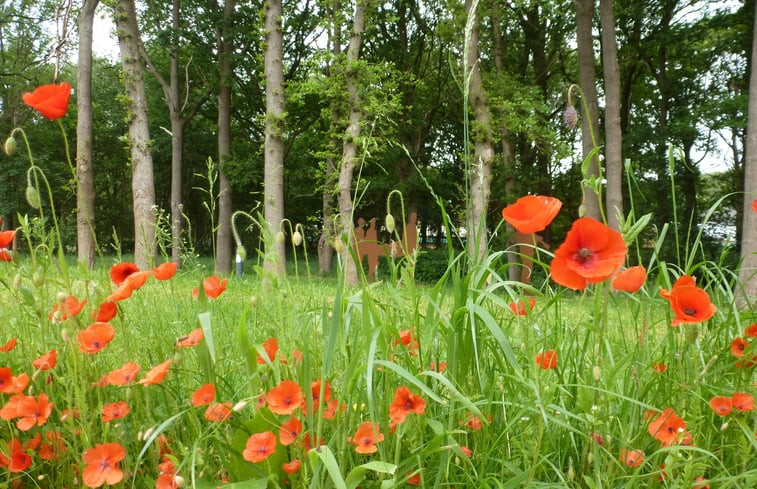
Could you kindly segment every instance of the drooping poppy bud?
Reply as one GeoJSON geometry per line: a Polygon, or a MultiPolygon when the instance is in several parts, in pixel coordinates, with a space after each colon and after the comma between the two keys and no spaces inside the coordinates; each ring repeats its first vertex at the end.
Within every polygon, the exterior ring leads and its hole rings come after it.
{"type": "Polygon", "coordinates": [[[5,153],[9,156],[13,155],[16,151],[17,147],[17,143],[15,138],[13,136],[9,136],[6,140],[4,144],[4,149],[5,153]]]}
{"type": "Polygon", "coordinates": [[[295,247],[301,245],[303,241],[303,239],[302,235],[299,231],[295,231],[292,236],[292,242],[295,247]]]}
{"type": "Polygon", "coordinates": [[[236,254],[242,261],[246,260],[247,253],[245,247],[241,244],[237,246],[236,250],[236,254]]]}
{"type": "Polygon", "coordinates": [[[574,129],[577,127],[578,119],[578,113],[573,105],[568,105],[563,115],[564,122],[570,129],[574,129]]]}
{"type": "Polygon", "coordinates": [[[395,220],[392,214],[391,213],[387,213],[385,220],[385,226],[388,232],[390,233],[394,233],[396,226],[395,220]]]}
{"type": "Polygon", "coordinates": [[[32,208],[39,210],[41,207],[41,201],[40,196],[37,190],[34,186],[28,186],[26,189],[25,196],[27,201],[32,208]]]}
{"type": "Polygon", "coordinates": [[[275,238],[277,243],[279,244],[283,244],[285,241],[285,236],[283,232],[284,231],[278,231],[275,238]]]}

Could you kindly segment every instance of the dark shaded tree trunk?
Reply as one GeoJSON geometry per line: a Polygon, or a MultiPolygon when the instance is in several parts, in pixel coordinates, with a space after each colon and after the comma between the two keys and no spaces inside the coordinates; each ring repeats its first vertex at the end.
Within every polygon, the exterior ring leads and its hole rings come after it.
{"type": "Polygon", "coordinates": [[[616,230],[620,230],[620,223],[618,215],[623,215],[623,173],[621,119],[621,99],[620,74],[617,55],[617,45],[615,31],[615,19],[613,9],[613,0],[600,0],[600,15],[602,46],[602,60],[604,79],[606,105],[605,110],[605,152],[607,185],[605,199],[608,225],[616,230]]]}

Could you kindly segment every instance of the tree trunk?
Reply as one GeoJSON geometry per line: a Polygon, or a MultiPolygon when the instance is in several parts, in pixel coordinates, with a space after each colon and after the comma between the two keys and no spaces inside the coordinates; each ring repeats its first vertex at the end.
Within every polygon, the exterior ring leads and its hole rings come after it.
{"type": "MultiPolygon", "coordinates": [[[[185,121],[182,115],[179,84],[179,64],[178,53],[179,47],[176,41],[177,34],[173,34],[170,58],[170,81],[168,99],[172,134],[171,135],[172,150],[171,167],[171,225],[172,247],[172,261],[180,264],[183,251],[183,243],[182,238],[183,228],[182,203],[183,138],[185,121]]],[[[173,0],[172,7],[172,26],[175,33],[180,30],[180,0],[173,0]]]]}
{"type": "Polygon", "coordinates": [[[224,163],[231,155],[231,102],[232,64],[233,48],[231,31],[235,6],[235,0],[225,0],[222,25],[216,33],[219,57],[220,77],[218,99],[218,145],[220,172],[219,183],[219,208],[215,270],[217,274],[229,274],[231,270],[232,243],[231,218],[233,208],[231,183],[224,171],[224,163]]]}
{"type": "Polygon", "coordinates": [[[753,302],[757,294],[757,212],[752,211],[752,203],[757,196],[757,61],[757,13],[755,13],[752,47],[751,64],[749,87],[747,132],[744,161],[744,189],[745,195],[743,209],[743,226],[741,246],[741,266],[739,272],[739,280],[743,287],[739,298],[742,306],[753,307],[753,302]]]}
{"type": "Polygon", "coordinates": [[[129,103],[129,112],[131,116],[129,122],[130,148],[132,164],[132,184],[135,233],[135,261],[138,267],[143,269],[151,267],[155,259],[156,248],[154,207],[155,203],[153,165],[147,114],[147,105],[145,93],[143,68],[140,60],[139,37],[134,0],[119,0],[116,6],[115,21],[124,73],[124,84],[129,103]]]}
{"type": "Polygon", "coordinates": [[[92,86],[92,61],[93,19],[99,0],[84,0],[79,17],[79,33],[77,91],[77,128],[76,169],[78,186],[77,191],[77,236],[78,260],[90,268],[95,264],[96,244],[94,231],[95,219],[94,211],[95,197],[92,149],[93,133],[92,86]]]}
{"type": "Polygon", "coordinates": [[[491,116],[478,60],[478,47],[479,33],[477,13],[471,6],[471,0],[467,0],[465,8],[472,29],[470,30],[466,55],[467,59],[465,76],[468,80],[468,99],[472,107],[475,123],[475,131],[473,131],[474,149],[473,159],[470,163],[470,186],[467,216],[467,229],[468,251],[473,263],[481,262],[488,254],[487,212],[490,192],[491,169],[494,158],[494,152],[492,138],[491,116]]]}
{"type": "MultiPolygon", "coordinates": [[[[281,223],[284,218],[284,145],[283,136],[285,128],[284,114],[285,110],[284,95],[283,55],[281,26],[282,4],[281,0],[269,0],[266,4],[265,26],[266,44],[264,59],[265,71],[266,105],[264,162],[264,214],[265,220],[273,235],[281,228],[281,223]]],[[[267,271],[276,273],[279,279],[285,278],[285,243],[274,240],[265,242],[266,256],[275,256],[275,261],[266,260],[265,265],[267,271]]]]}
{"type": "Polygon", "coordinates": [[[357,160],[358,141],[361,129],[360,124],[363,117],[358,89],[357,70],[355,65],[358,60],[365,24],[365,13],[367,0],[358,0],[355,9],[351,38],[346,55],[347,73],[345,82],[349,100],[349,109],[348,122],[343,142],[341,166],[338,181],[338,199],[341,233],[347,240],[341,252],[345,284],[354,285],[358,283],[357,265],[353,257],[355,240],[354,229],[352,190],[353,175],[357,160]]]}
{"type": "MultiPolygon", "coordinates": [[[[582,115],[582,143],[583,161],[587,158],[594,148],[596,144],[594,139],[599,136],[599,114],[596,86],[596,74],[592,32],[594,12],[594,0],[574,0],[576,11],[577,50],[578,58],[579,85],[583,94],[583,99],[577,109],[582,115]],[[584,113],[584,102],[588,109],[588,114],[584,113]]],[[[583,205],[585,209],[585,215],[600,220],[601,216],[599,202],[599,196],[592,190],[584,185],[583,205]]],[[[599,175],[599,166],[598,157],[594,156],[588,168],[587,177],[595,177],[599,175]]]]}
{"type": "Polygon", "coordinates": [[[621,118],[620,116],[621,102],[620,72],[618,63],[613,0],[600,0],[600,15],[602,46],[602,60],[606,103],[605,112],[605,152],[607,185],[605,199],[608,225],[615,230],[620,230],[620,222],[618,216],[623,214],[623,199],[622,195],[623,177],[621,118]]]}

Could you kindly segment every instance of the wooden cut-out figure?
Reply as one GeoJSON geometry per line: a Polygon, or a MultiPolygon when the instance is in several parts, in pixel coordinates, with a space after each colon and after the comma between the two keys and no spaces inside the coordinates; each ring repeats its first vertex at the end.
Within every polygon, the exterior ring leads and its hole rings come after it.
{"type": "Polygon", "coordinates": [[[417,223],[417,214],[413,211],[409,216],[409,220],[404,229],[402,241],[398,242],[393,240],[388,243],[379,242],[375,218],[369,221],[369,226],[365,229],[365,220],[362,218],[358,219],[358,224],[355,230],[357,254],[360,263],[362,263],[363,257],[367,257],[368,267],[368,278],[372,283],[375,279],[375,272],[378,267],[380,257],[389,255],[396,258],[404,256],[406,250],[411,254],[417,247],[418,238],[417,223]]]}

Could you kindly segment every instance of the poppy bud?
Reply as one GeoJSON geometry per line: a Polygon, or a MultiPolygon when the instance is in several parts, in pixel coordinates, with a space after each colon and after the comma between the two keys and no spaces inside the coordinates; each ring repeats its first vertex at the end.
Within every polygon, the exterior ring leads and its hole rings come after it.
{"type": "Polygon", "coordinates": [[[595,381],[599,381],[601,377],[601,368],[597,365],[596,364],[593,368],[593,376],[595,380],[595,381]]]}
{"type": "Polygon", "coordinates": [[[183,487],[185,483],[185,479],[182,476],[178,475],[174,475],[174,481],[176,486],[179,487],[183,487]]]}
{"type": "Polygon", "coordinates": [[[574,106],[568,105],[563,115],[564,123],[571,129],[576,129],[578,120],[578,115],[577,111],[574,106]]]}
{"type": "Polygon", "coordinates": [[[244,246],[240,244],[240,245],[237,246],[236,250],[236,254],[242,261],[246,260],[246,256],[247,256],[246,250],[244,246]]]}
{"type": "Polygon", "coordinates": [[[232,407],[232,411],[235,412],[240,412],[245,409],[248,404],[248,401],[239,401],[232,407]]]}
{"type": "Polygon", "coordinates": [[[35,209],[41,209],[41,202],[39,194],[35,187],[29,185],[26,189],[26,199],[30,206],[35,209]]]}
{"type": "Polygon", "coordinates": [[[336,252],[340,254],[344,251],[345,247],[345,246],[341,239],[337,238],[334,243],[334,247],[336,252]]]}
{"type": "Polygon", "coordinates": [[[69,295],[64,292],[60,291],[59,293],[58,291],[56,298],[58,303],[63,303],[67,300],[68,296],[69,295]]]}
{"type": "Polygon", "coordinates": [[[276,235],[276,242],[279,244],[283,244],[285,241],[285,236],[283,232],[281,231],[279,231],[276,235]]]}
{"type": "Polygon", "coordinates": [[[14,137],[10,135],[6,140],[4,144],[4,149],[5,153],[9,156],[13,155],[16,151],[17,147],[17,143],[14,137]]]}
{"type": "Polygon", "coordinates": [[[387,213],[385,220],[385,226],[388,232],[393,234],[396,228],[395,220],[392,214],[391,213],[387,213]]]}
{"type": "Polygon", "coordinates": [[[584,217],[586,214],[587,209],[585,204],[583,203],[579,205],[578,212],[579,217],[584,217]]]}
{"type": "Polygon", "coordinates": [[[257,296],[253,295],[250,299],[250,304],[253,308],[257,307],[258,301],[258,300],[257,296]]]}
{"type": "Polygon", "coordinates": [[[294,246],[298,246],[302,244],[303,240],[302,234],[298,231],[295,231],[293,235],[292,236],[292,242],[294,246]]]}
{"type": "Polygon", "coordinates": [[[151,437],[155,430],[155,428],[153,427],[149,427],[143,434],[141,440],[147,440],[151,437]]]}

